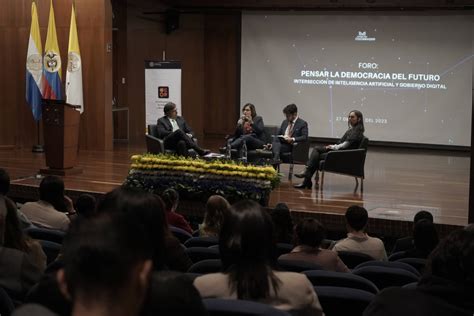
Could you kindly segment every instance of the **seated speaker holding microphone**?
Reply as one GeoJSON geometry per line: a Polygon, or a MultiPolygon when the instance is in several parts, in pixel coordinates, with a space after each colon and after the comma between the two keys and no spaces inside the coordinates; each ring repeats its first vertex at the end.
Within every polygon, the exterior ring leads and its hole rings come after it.
{"type": "Polygon", "coordinates": [[[262,117],[257,115],[254,104],[248,103],[243,106],[242,111],[242,115],[237,122],[236,131],[235,129],[234,135],[229,138],[231,149],[237,149],[239,153],[243,145],[245,142],[247,150],[262,149],[265,143],[264,140],[264,123],[262,117]]]}

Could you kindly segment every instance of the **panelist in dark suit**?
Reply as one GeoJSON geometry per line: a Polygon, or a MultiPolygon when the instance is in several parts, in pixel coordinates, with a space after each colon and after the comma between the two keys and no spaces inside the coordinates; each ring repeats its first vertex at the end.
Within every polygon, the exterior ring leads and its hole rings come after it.
{"type": "Polygon", "coordinates": [[[349,128],[338,142],[337,144],[329,145],[322,147],[318,147],[313,149],[307,164],[305,171],[299,174],[295,174],[295,177],[304,178],[303,182],[294,186],[296,188],[305,188],[312,189],[312,176],[316,171],[316,187],[319,187],[318,179],[319,181],[318,170],[320,161],[325,159],[327,152],[334,150],[355,149],[359,148],[360,144],[364,137],[364,130],[365,132],[363,115],[359,110],[354,110],[349,113],[348,120],[348,124],[349,128]]]}
{"type": "Polygon", "coordinates": [[[165,149],[169,149],[176,150],[178,155],[187,156],[188,154],[188,149],[193,149],[201,156],[208,154],[209,150],[202,149],[193,141],[193,133],[191,129],[187,124],[183,117],[177,115],[176,103],[168,102],[164,107],[164,116],[157,120],[158,137],[164,139],[164,143],[165,149]]]}
{"type": "Polygon", "coordinates": [[[288,104],[283,110],[284,115],[285,113],[286,119],[282,123],[278,133],[279,137],[275,138],[272,143],[272,149],[273,155],[275,160],[279,160],[281,153],[292,152],[293,143],[302,142],[308,141],[308,126],[307,122],[302,119],[298,116],[298,110],[296,104],[288,104]]]}
{"type": "Polygon", "coordinates": [[[242,111],[242,117],[238,120],[236,129],[233,138],[231,142],[231,148],[240,150],[244,142],[245,142],[248,150],[252,150],[261,148],[265,145],[264,138],[264,123],[262,117],[257,115],[256,110],[254,104],[248,103],[243,106],[242,111]]]}

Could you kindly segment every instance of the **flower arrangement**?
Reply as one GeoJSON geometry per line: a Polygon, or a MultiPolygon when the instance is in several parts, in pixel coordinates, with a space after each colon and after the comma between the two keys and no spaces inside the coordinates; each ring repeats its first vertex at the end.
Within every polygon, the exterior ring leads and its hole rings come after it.
{"type": "Polygon", "coordinates": [[[184,157],[167,154],[145,154],[141,155],[132,155],[131,160],[131,169],[125,182],[125,186],[139,187],[158,194],[167,189],[172,188],[178,191],[183,199],[206,201],[208,197],[214,194],[219,194],[228,199],[231,203],[241,199],[252,199],[258,201],[262,204],[267,204],[271,190],[277,186],[280,179],[278,174],[274,168],[268,165],[260,166],[229,160],[218,159],[209,161],[197,158],[184,157]]]}

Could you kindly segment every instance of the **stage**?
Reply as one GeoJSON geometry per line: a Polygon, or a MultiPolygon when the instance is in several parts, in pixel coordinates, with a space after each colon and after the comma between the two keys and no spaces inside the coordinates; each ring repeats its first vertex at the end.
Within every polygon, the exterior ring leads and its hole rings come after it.
{"type": "MultiPolygon", "coordinates": [[[[292,185],[302,180],[293,177],[292,182],[288,181],[288,165],[281,165],[282,182],[271,194],[269,208],[273,207],[279,202],[286,202],[295,217],[311,216],[319,218],[330,230],[344,230],[343,214],[348,206],[354,204],[362,205],[368,210],[370,219],[369,225],[370,231],[378,234],[394,236],[409,234],[412,228],[412,220],[415,213],[422,209],[430,211],[434,216],[439,231],[442,235],[456,226],[467,225],[469,190],[469,172],[470,158],[468,152],[460,152],[411,149],[373,148],[369,147],[365,167],[364,190],[361,194],[360,185],[356,190],[354,178],[337,174],[325,173],[324,188],[308,190],[294,189],[292,185]]],[[[92,193],[98,197],[122,184],[128,173],[131,155],[145,152],[145,147],[132,147],[118,143],[113,151],[93,151],[79,150],[78,166],[83,169],[83,174],[64,177],[67,194],[74,199],[84,192],[92,193]]],[[[45,167],[44,154],[32,154],[30,149],[0,150],[0,167],[7,169],[12,179],[11,183],[10,196],[17,201],[37,200],[37,190],[40,180],[36,177],[37,171],[45,167]]],[[[207,140],[203,143],[209,148],[217,150],[219,142],[207,140]]],[[[303,166],[297,165],[294,172],[303,171],[303,166]]],[[[182,211],[186,213],[185,204],[182,211]]]]}

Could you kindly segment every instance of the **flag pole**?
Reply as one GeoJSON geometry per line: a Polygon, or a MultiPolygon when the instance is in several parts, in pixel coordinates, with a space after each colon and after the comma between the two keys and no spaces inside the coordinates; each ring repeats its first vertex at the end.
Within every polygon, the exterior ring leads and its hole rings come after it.
{"type": "Polygon", "coordinates": [[[40,138],[40,121],[37,121],[37,144],[35,145],[33,145],[32,152],[37,153],[44,153],[44,147],[41,143],[40,138]]]}

